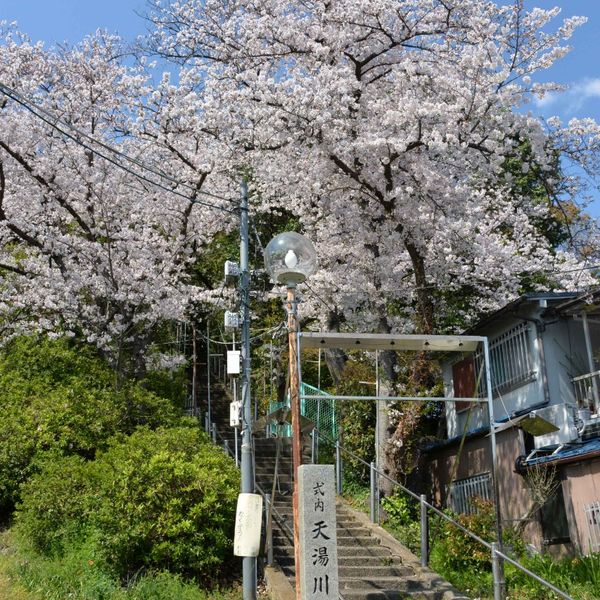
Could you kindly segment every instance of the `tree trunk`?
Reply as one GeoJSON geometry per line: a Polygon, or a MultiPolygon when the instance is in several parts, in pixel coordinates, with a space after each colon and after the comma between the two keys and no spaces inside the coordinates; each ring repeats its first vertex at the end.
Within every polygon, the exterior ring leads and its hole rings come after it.
{"type": "MultiPolygon", "coordinates": [[[[324,354],[326,363],[330,374],[335,385],[339,384],[342,379],[347,359],[346,353],[342,350],[338,348],[333,348],[329,349],[326,349],[324,354]]],[[[340,314],[336,310],[332,310],[328,313],[327,330],[331,332],[339,332],[342,319],[340,314]]]]}

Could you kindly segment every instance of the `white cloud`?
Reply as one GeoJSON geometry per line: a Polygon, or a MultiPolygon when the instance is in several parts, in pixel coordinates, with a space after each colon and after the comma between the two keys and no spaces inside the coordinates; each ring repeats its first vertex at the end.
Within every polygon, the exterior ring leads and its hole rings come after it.
{"type": "Polygon", "coordinates": [[[566,91],[561,93],[555,92],[550,92],[535,101],[536,106],[543,109],[547,109],[550,107],[555,107],[562,113],[568,115],[576,112],[582,108],[588,101],[595,99],[600,99],[600,78],[587,78],[570,85],[566,91]]]}

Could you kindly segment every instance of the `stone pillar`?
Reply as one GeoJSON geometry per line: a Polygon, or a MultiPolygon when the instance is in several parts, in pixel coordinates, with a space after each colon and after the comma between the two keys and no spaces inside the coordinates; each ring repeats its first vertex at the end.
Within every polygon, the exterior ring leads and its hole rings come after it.
{"type": "Polygon", "coordinates": [[[298,468],[299,478],[299,491],[301,590],[303,600],[338,600],[339,592],[336,523],[335,469],[333,465],[303,465],[298,468]]]}

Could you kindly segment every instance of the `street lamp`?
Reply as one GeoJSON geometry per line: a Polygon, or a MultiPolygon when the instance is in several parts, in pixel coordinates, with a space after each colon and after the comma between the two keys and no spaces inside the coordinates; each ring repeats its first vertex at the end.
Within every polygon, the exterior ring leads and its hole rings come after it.
{"type": "Polygon", "coordinates": [[[317,266],[316,251],[311,241],[296,232],[284,232],[271,240],[265,250],[265,266],[274,283],[279,283],[287,286],[288,337],[289,345],[289,373],[290,399],[292,422],[292,453],[294,477],[293,484],[294,549],[295,561],[296,599],[301,600],[300,582],[300,549],[298,481],[298,469],[302,462],[301,445],[300,403],[299,395],[300,387],[298,364],[298,350],[297,337],[299,328],[295,292],[296,285],[301,283],[315,271],[317,266]]]}

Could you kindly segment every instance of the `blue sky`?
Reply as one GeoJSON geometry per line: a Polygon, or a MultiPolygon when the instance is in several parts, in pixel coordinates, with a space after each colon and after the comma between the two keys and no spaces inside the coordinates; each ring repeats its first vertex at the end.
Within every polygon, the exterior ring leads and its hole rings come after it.
{"type": "MultiPolygon", "coordinates": [[[[130,40],[146,31],[146,23],[137,13],[144,13],[146,9],[146,0],[0,0],[0,19],[18,22],[21,30],[27,33],[35,40],[43,40],[49,45],[65,41],[76,42],[84,36],[98,28],[105,28],[130,40]]],[[[570,90],[560,95],[547,97],[544,102],[531,105],[529,110],[546,117],[556,115],[566,121],[573,117],[592,117],[600,122],[600,0],[526,0],[527,5],[545,8],[559,6],[563,9],[562,16],[585,15],[590,20],[576,32],[572,40],[573,52],[549,70],[540,75],[540,80],[551,80],[569,86],[570,90]]],[[[596,192],[589,208],[594,215],[600,216],[600,193],[596,192]]]]}
{"type": "MultiPolygon", "coordinates": [[[[146,0],[0,0],[0,19],[19,22],[20,28],[36,40],[43,40],[49,45],[64,41],[75,42],[98,28],[105,28],[130,40],[145,32],[146,23],[137,13],[144,13],[146,9],[146,0]]],[[[574,51],[541,77],[571,86],[571,91],[548,99],[542,104],[531,108],[545,116],[556,114],[566,119],[575,116],[593,116],[600,120],[600,0],[526,0],[528,6],[539,6],[545,8],[556,6],[562,7],[564,16],[583,15],[590,17],[588,23],[579,29],[572,41],[574,51]]]]}
{"type": "Polygon", "coordinates": [[[105,28],[126,38],[131,39],[145,31],[145,23],[135,12],[145,12],[146,0],[0,0],[0,20],[17,21],[21,30],[30,35],[35,41],[44,40],[49,45],[65,41],[76,42],[98,28],[105,28]]]}

